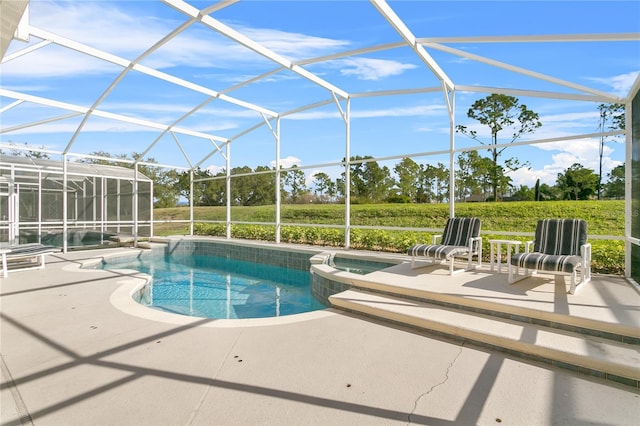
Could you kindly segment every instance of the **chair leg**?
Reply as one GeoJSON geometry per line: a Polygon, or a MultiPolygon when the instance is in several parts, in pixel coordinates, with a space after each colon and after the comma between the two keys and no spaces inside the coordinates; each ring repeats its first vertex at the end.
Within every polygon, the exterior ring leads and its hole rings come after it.
{"type": "Polygon", "coordinates": [[[509,284],[513,284],[526,278],[530,277],[530,276],[535,274],[535,270],[533,273],[529,273],[529,269],[525,269],[524,275],[520,275],[520,267],[518,266],[513,266],[510,261],[508,264],[508,282],[509,284]],[[514,272],[514,267],[515,269],[515,275],[514,272]]]}
{"type": "Polygon", "coordinates": [[[589,269],[584,268],[584,265],[580,265],[580,281],[576,282],[577,276],[577,269],[572,273],[571,286],[569,292],[571,294],[575,294],[583,285],[587,283],[591,280],[590,271],[589,269]]]}
{"type": "Polygon", "coordinates": [[[2,253],[2,264],[3,278],[7,278],[8,276],[8,271],[7,262],[6,253],[2,253]]]}
{"type": "Polygon", "coordinates": [[[576,285],[577,271],[578,270],[574,269],[571,275],[571,282],[569,292],[570,294],[574,294],[576,289],[576,285]]]}
{"type": "Polygon", "coordinates": [[[418,261],[416,257],[417,256],[412,256],[411,265],[411,269],[415,269],[430,265],[435,263],[435,259],[427,258],[423,261],[418,261]]]}

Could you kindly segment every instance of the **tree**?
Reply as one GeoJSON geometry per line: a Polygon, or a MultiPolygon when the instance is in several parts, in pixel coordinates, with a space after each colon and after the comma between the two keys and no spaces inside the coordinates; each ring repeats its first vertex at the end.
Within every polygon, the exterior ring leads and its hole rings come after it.
{"type": "MultiPolygon", "coordinates": [[[[226,205],[226,180],[221,178],[227,174],[224,170],[220,171],[214,175],[208,170],[199,168],[193,171],[193,175],[194,181],[202,179],[207,179],[203,181],[194,182],[194,191],[193,201],[195,206],[215,206],[226,205]],[[213,177],[219,177],[219,179],[208,179],[213,177]]],[[[190,199],[190,184],[189,179],[190,173],[187,170],[180,175],[179,186],[181,195],[185,198],[190,199]]]]}
{"type": "Polygon", "coordinates": [[[162,173],[158,173],[151,177],[144,172],[141,172],[154,180],[154,207],[159,208],[175,207],[177,204],[179,196],[179,189],[176,185],[176,183],[179,179],[179,173],[174,170],[169,170],[162,173]]]}
{"type": "Polygon", "coordinates": [[[611,198],[620,199],[624,198],[625,194],[625,166],[626,165],[622,164],[612,169],[608,176],[608,182],[606,185],[606,196],[611,198]]]}
{"type": "Polygon", "coordinates": [[[313,184],[315,188],[315,192],[317,199],[321,202],[330,201],[334,199],[336,195],[336,183],[331,180],[328,174],[320,172],[313,175],[313,184]]]}
{"type": "Polygon", "coordinates": [[[587,200],[591,196],[595,194],[597,190],[598,176],[593,170],[584,167],[578,163],[574,163],[569,169],[566,169],[564,174],[559,173],[557,179],[557,186],[563,195],[563,199],[578,200],[587,200]]]}
{"type": "Polygon", "coordinates": [[[477,181],[474,179],[475,169],[475,164],[477,163],[477,159],[480,157],[477,151],[467,151],[461,153],[457,158],[458,167],[455,172],[455,177],[456,181],[455,183],[457,192],[456,197],[458,200],[463,201],[475,193],[478,189],[477,181]]]}
{"type": "Polygon", "coordinates": [[[545,183],[541,183],[538,188],[538,197],[537,201],[546,201],[557,200],[562,198],[559,188],[556,186],[552,186],[545,183]]]}
{"type": "MultiPolygon", "coordinates": [[[[375,203],[380,202],[388,198],[395,183],[391,176],[390,170],[386,166],[382,167],[375,161],[362,161],[374,158],[370,156],[360,157],[351,157],[350,173],[351,177],[351,192],[356,201],[375,203]]],[[[342,179],[344,182],[344,172],[342,179]]]]}
{"type": "Polygon", "coordinates": [[[512,196],[514,200],[519,201],[535,201],[535,190],[525,185],[520,185],[520,187],[514,191],[513,190],[512,196]]]}
{"type": "Polygon", "coordinates": [[[392,191],[392,189],[395,185],[395,181],[391,176],[391,172],[387,166],[380,167],[376,161],[365,163],[364,174],[367,184],[367,188],[366,199],[371,202],[376,203],[382,202],[388,198],[392,191]]]}
{"type": "MultiPolygon", "coordinates": [[[[44,159],[50,159],[49,155],[45,152],[37,150],[32,150],[28,149],[26,150],[15,148],[11,148],[11,156],[16,156],[29,158],[44,159]]],[[[18,147],[18,144],[8,140],[8,144],[14,146],[18,147]]],[[[0,150],[0,156],[4,155],[4,151],[0,150]]],[[[25,141],[23,146],[28,147],[28,145],[25,141]]],[[[40,146],[39,149],[45,149],[45,146],[40,146]]]]}
{"type": "Polygon", "coordinates": [[[458,190],[458,198],[463,201],[468,197],[474,195],[481,195],[483,201],[490,198],[489,194],[492,187],[492,182],[500,183],[502,173],[495,168],[491,159],[482,156],[476,151],[468,151],[458,155],[458,169],[456,172],[456,185],[465,189],[458,190]]]}
{"type": "MultiPolygon", "coordinates": [[[[167,170],[160,167],[144,164],[138,164],[138,171],[153,181],[154,185],[154,206],[159,207],[175,207],[181,192],[181,175],[174,170],[167,170]]],[[[131,156],[124,154],[113,155],[105,151],[94,151],[89,154],[96,157],[102,157],[105,159],[91,158],[82,158],[78,162],[93,164],[116,166],[131,169],[135,167],[135,161],[141,160],[141,153],[132,152],[131,156]]],[[[144,162],[149,163],[156,163],[155,159],[151,157],[144,162]]]]}
{"type": "Polygon", "coordinates": [[[276,180],[276,176],[275,169],[268,166],[257,166],[254,171],[261,174],[249,176],[249,184],[254,188],[246,205],[270,205],[275,204],[276,198],[275,184],[276,180]]]}
{"type": "Polygon", "coordinates": [[[305,195],[309,192],[306,186],[306,177],[305,173],[294,165],[292,169],[281,174],[282,184],[283,182],[282,189],[288,187],[290,191],[289,194],[289,198],[292,203],[296,203],[305,195]]]}
{"type": "Polygon", "coordinates": [[[444,164],[438,162],[437,166],[426,164],[421,167],[420,180],[420,186],[419,190],[420,198],[423,202],[443,202],[448,194],[449,184],[449,172],[447,168],[444,164]]]}
{"type": "Polygon", "coordinates": [[[247,175],[253,171],[249,166],[244,166],[240,167],[234,167],[231,171],[231,181],[230,185],[231,191],[231,203],[238,206],[249,205],[249,201],[253,190],[253,185],[251,181],[251,176],[247,175]],[[242,175],[240,176],[234,176],[236,175],[242,175]]]}
{"type": "MultiPolygon", "coordinates": [[[[608,130],[625,130],[625,106],[622,104],[616,103],[614,104],[600,104],[598,108],[600,115],[599,128],[600,132],[604,132],[608,130]]],[[[599,146],[599,170],[598,181],[597,198],[600,199],[602,186],[602,170],[603,164],[604,144],[611,140],[602,135],[601,134],[599,146]]]]}
{"type": "Polygon", "coordinates": [[[410,158],[404,157],[399,163],[395,165],[394,170],[399,179],[397,183],[400,197],[407,197],[413,202],[417,202],[417,197],[418,189],[417,184],[420,174],[420,165],[410,158]]]}
{"type": "MultiPolygon", "coordinates": [[[[466,126],[458,125],[456,131],[468,136],[484,145],[489,146],[493,168],[490,173],[494,199],[498,199],[498,191],[502,177],[498,168],[498,159],[506,147],[498,148],[499,140],[499,133],[506,128],[512,128],[513,132],[507,143],[512,143],[523,135],[535,132],[535,130],[542,126],[538,114],[528,109],[525,105],[521,105],[516,97],[498,94],[491,94],[485,98],[475,101],[467,113],[468,118],[478,120],[480,124],[488,126],[490,130],[491,139],[488,143],[480,139],[475,130],[469,130],[466,126]]],[[[512,171],[527,166],[527,163],[520,164],[517,158],[511,158],[505,162],[505,166],[512,171]]]]}
{"type": "Polygon", "coordinates": [[[491,167],[492,173],[492,182],[497,182],[497,195],[494,201],[497,201],[503,199],[504,195],[509,192],[513,186],[512,183],[512,178],[506,174],[505,174],[503,166],[491,167]]]}
{"type": "Polygon", "coordinates": [[[432,174],[435,179],[435,190],[436,200],[441,203],[447,200],[447,197],[449,193],[450,184],[449,179],[449,171],[447,167],[442,163],[438,163],[436,167],[432,166],[431,170],[432,174]]]}

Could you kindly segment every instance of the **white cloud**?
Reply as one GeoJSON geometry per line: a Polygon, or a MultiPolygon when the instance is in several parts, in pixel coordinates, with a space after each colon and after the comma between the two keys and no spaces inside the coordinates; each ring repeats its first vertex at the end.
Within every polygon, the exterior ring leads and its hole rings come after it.
{"type": "Polygon", "coordinates": [[[311,58],[333,52],[348,47],[350,43],[347,41],[314,36],[298,33],[287,32],[273,29],[252,28],[244,27],[236,27],[235,29],[241,32],[251,39],[262,44],[276,53],[294,60],[306,58],[311,58]]]}
{"type": "MultiPolygon", "coordinates": [[[[302,164],[302,160],[296,157],[292,156],[288,156],[280,160],[280,164],[282,168],[289,168],[295,165],[299,166],[302,164]]],[[[271,161],[270,164],[271,167],[275,167],[276,165],[275,161],[271,161]]]]}
{"type": "MultiPolygon", "coordinates": [[[[442,105],[418,105],[419,106],[389,108],[387,109],[373,109],[353,110],[351,114],[351,119],[360,119],[386,117],[407,117],[414,116],[418,117],[433,116],[440,116],[446,113],[446,107],[442,105]]],[[[299,120],[337,119],[341,115],[336,111],[326,111],[308,111],[295,114],[284,117],[284,119],[299,120]]]]}
{"type": "MultiPolygon", "coordinates": [[[[113,74],[114,78],[122,71],[122,68],[113,64],[57,46],[48,46],[37,51],[19,58],[15,60],[2,64],[2,72],[4,76],[9,77],[34,78],[45,78],[72,77],[78,75],[96,75],[109,73],[113,74]]],[[[14,90],[20,90],[15,86],[8,86],[14,90]]]]}
{"type": "MultiPolygon", "coordinates": [[[[75,118],[73,122],[67,121],[62,121],[44,124],[37,126],[29,127],[11,132],[12,135],[18,135],[57,134],[67,134],[71,135],[78,129],[79,123],[75,118]]],[[[94,119],[87,122],[83,129],[84,132],[105,132],[116,133],[129,132],[154,131],[148,128],[129,123],[98,119],[94,119]]]]}
{"type": "Polygon", "coordinates": [[[432,116],[440,116],[446,113],[446,107],[442,105],[417,105],[419,106],[402,107],[390,108],[388,109],[353,111],[351,116],[354,118],[366,118],[389,117],[404,117],[415,116],[419,117],[432,116]]]}
{"type": "MultiPolygon", "coordinates": [[[[160,19],[150,14],[138,13],[120,8],[117,2],[62,2],[38,1],[38,7],[31,8],[30,24],[61,36],[127,59],[135,59],[185,20],[160,19]]],[[[238,64],[275,68],[274,63],[199,24],[195,24],[154,52],[141,63],[147,66],[160,69],[186,65],[199,68],[220,68],[237,70],[238,64]]],[[[50,45],[3,65],[3,74],[30,77],[68,76],[81,74],[88,75],[110,71],[120,72],[121,68],[94,58],[90,58],[64,48],[50,45]]],[[[344,48],[349,45],[348,41],[332,39],[276,30],[236,26],[235,29],[276,52],[291,59],[322,55],[344,48]]],[[[25,44],[15,43],[10,46],[9,53],[24,48],[25,44]]],[[[32,43],[40,41],[32,37],[32,43]]]]}
{"type": "Polygon", "coordinates": [[[310,188],[312,187],[314,183],[314,179],[315,175],[323,171],[316,169],[306,174],[305,185],[308,187],[306,188],[310,188]]]}
{"type": "MultiPolygon", "coordinates": [[[[30,7],[30,23],[35,26],[65,37],[115,53],[140,53],[165,35],[168,29],[167,24],[155,18],[150,14],[135,14],[126,12],[118,7],[116,2],[69,2],[37,1],[37,7],[30,7]]],[[[178,26],[176,21],[172,26],[178,26]]]]}
{"type": "Polygon", "coordinates": [[[205,168],[205,170],[209,171],[212,175],[216,175],[216,174],[225,170],[225,168],[220,166],[214,165],[210,165],[205,168]]]}
{"type": "MultiPolygon", "coordinates": [[[[94,132],[122,133],[145,132],[160,132],[159,130],[122,121],[112,120],[99,117],[91,117],[83,128],[83,133],[94,132]]],[[[74,118],[55,122],[42,124],[37,126],[28,127],[18,130],[12,131],[11,135],[61,134],[72,134],[78,129],[79,123],[79,119],[74,118]]],[[[236,122],[215,120],[189,126],[189,130],[212,134],[217,131],[235,129],[240,126],[236,122]]],[[[5,123],[2,124],[9,128],[18,123],[5,123]]],[[[167,123],[168,120],[156,119],[157,123],[167,123]]],[[[181,127],[179,123],[177,127],[181,127]]]]}
{"type": "Polygon", "coordinates": [[[614,76],[606,78],[589,78],[593,81],[599,82],[611,88],[615,94],[621,97],[626,97],[628,94],[634,83],[637,78],[640,71],[637,71],[628,73],[614,76]]]}
{"type": "MultiPolygon", "coordinates": [[[[537,178],[543,183],[555,185],[558,173],[563,173],[574,164],[579,164],[586,168],[591,169],[597,174],[600,168],[599,149],[599,139],[581,139],[577,140],[561,141],[535,145],[533,147],[546,151],[558,151],[551,155],[550,164],[533,166],[531,170],[521,169],[509,174],[516,186],[522,185],[533,186],[537,178]]],[[[603,181],[612,169],[621,164],[621,162],[612,158],[614,150],[608,142],[603,147],[602,170],[603,181]]],[[[548,154],[533,155],[533,158],[548,158],[548,154]]]]}
{"type": "Polygon", "coordinates": [[[341,74],[347,76],[354,76],[359,79],[364,80],[380,80],[387,77],[399,75],[403,73],[407,70],[417,68],[415,64],[402,63],[393,60],[389,60],[368,58],[352,58],[334,61],[332,62],[340,67],[341,74]]]}

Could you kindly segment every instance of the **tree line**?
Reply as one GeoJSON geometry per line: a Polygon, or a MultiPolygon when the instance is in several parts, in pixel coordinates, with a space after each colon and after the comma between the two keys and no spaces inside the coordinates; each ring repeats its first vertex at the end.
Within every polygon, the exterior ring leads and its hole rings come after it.
{"type": "MultiPolygon", "coordinates": [[[[404,158],[393,167],[394,176],[389,168],[368,157],[351,157],[355,164],[350,165],[351,203],[440,203],[449,201],[449,169],[443,164],[420,164],[409,158],[404,158]]],[[[537,182],[534,187],[512,185],[510,177],[506,176],[500,180],[497,187],[498,201],[520,201],[583,200],[595,198],[598,191],[598,173],[579,164],[574,164],[562,173],[558,173],[555,185],[537,182]]],[[[281,172],[281,202],[293,204],[316,203],[343,203],[345,199],[345,185],[344,174],[333,180],[324,172],[314,174],[308,185],[304,171],[294,168],[281,172]]],[[[275,169],[263,165],[253,170],[248,166],[231,168],[231,204],[237,206],[269,205],[275,203],[275,169]]],[[[457,163],[467,163],[455,171],[456,201],[495,201],[492,176],[485,168],[486,162],[475,151],[459,155],[457,163]]],[[[206,170],[196,170],[193,179],[208,179],[194,184],[194,204],[200,206],[226,206],[226,171],[221,171],[214,174],[206,170]]],[[[189,198],[189,172],[179,173],[173,183],[159,187],[155,185],[156,207],[175,207],[178,197],[189,198]]],[[[604,197],[618,199],[624,198],[624,164],[612,169],[602,192],[604,197]]]]}
{"type": "MultiPolygon", "coordinates": [[[[605,197],[618,199],[624,197],[624,165],[617,166],[607,175],[607,182],[603,184],[602,165],[604,144],[613,141],[602,136],[600,140],[600,164],[598,173],[575,163],[558,175],[554,185],[537,182],[533,188],[522,185],[515,187],[509,173],[531,165],[513,157],[500,162],[501,156],[508,146],[524,135],[534,133],[542,124],[538,114],[530,110],[515,97],[497,94],[492,94],[476,101],[467,112],[467,117],[489,128],[490,140],[485,140],[467,126],[458,125],[455,131],[487,146],[488,157],[480,155],[480,151],[466,151],[457,156],[454,176],[456,201],[561,200],[580,200],[605,197]],[[500,137],[503,130],[512,132],[507,138],[500,137]]],[[[407,156],[391,168],[382,166],[370,156],[355,156],[350,158],[350,194],[352,203],[440,203],[449,201],[450,171],[444,164],[420,164],[407,156]]],[[[343,203],[345,198],[345,173],[334,179],[324,172],[315,173],[309,180],[303,171],[295,167],[280,171],[280,199],[286,203],[343,203]]],[[[249,206],[275,204],[276,199],[276,172],[271,166],[259,166],[253,169],[247,165],[230,169],[231,205],[249,206]]],[[[176,206],[182,199],[190,199],[190,173],[164,169],[150,165],[139,165],[139,171],[154,181],[155,206],[159,208],[176,206]]],[[[196,169],[194,173],[194,204],[200,206],[221,206],[227,203],[225,170],[214,173],[205,169],[196,169]]],[[[600,132],[624,129],[624,104],[602,104],[598,106],[600,132]]],[[[131,160],[139,160],[140,154],[136,153],[113,156],[106,152],[98,151],[91,154],[111,160],[82,159],[83,162],[102,163],[132,168],[131,160]]],[[[46,154],[36,151],[14,150],[14,154],[46,158],[46,154]]],[[[145,163],[155,163],[154,158],[146,158],[145,163]]]]}

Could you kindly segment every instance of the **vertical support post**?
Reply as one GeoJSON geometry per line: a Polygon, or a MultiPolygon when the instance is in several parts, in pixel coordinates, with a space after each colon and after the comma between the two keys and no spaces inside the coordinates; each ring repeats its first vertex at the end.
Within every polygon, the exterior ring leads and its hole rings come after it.
{"type": "Polygon", "coordinates": [[[93,228],[91,229],[95,230],[96,228],[97,216],[97,197],[96,178],[94,175],[93,179],[92,190],[92,220],[93,228]]]}
{"type": "Polygon", "coordinates": [[[73,209],[74,209],[71,213],[75,222],[76,222],[76,228],[77,226],[77,222],[79,219],[79,206],[78,191],[77,189],[72,192],[73,200],[73,209]]]}
{"type": "Polygon", "coordinates": [[[105,234],[105,224],[107,208],[106,185],[105,177],[103,175],[100,179],[100,198],[101,202],[100,215],[101,215],[100,220],[101,230],[100,228],[101,233],[105,234]]]}
{"type": "Polygon", "coordinates": [[[276,206],[275,219],[276,223],[275,238],[276,245],[280,243],[281,225],[281,174],[280,170],[281,166],[280,159],[281,155],[280,150],[281,146],[280,139],[280,117],[276,117],[276,130],[275,134],[276,150],[276,157],[275,166],[276,170],[275,177],[275,192],[276,206]]]}
{"type": "MultiPolygon", "coordinates": [[[[83,178],[82,187],[82,199],[83,203],[82,210],[82,217],[80,218],[78,207],[76,205],[76,214],[77,218],[82,220],[83,224],[83,229],[87,229],[87,222],[85,206],[86,206],[87,191],[86,186],[86,178],[83,178]]],[[[78,197],[76,197],[76,204],[78,204],[78,197]]]]}
{"type": "Polygon", "coordinates": [[[67,243],[68,235],[68,222],[67,218],[68,214],[68,208],[67,203],[68,199],[67,188],[67,155],[65,152],[63,155],[63,183],[62,187],[63,193],[62,201],[63,205],[62,207],[63,225],[63,233],[62,237],[63,241],[63,252],[67,254],[68,248],[68,241],[67,243]]]}
{"type": "Polygon", "coordinates": [[[624,226],[625,244],[625,262],[624,273],[625,277],[631,277],[631,259],[632,243],[630,239],[632,236],[632,218],[634,214],[638,214],[640,212],[633,212],[633,202],[632,185],[633,181],[632,166],[633,156],[632,129],[632,100],[630,99],[625,105],[625,168],[625,222],[624,226]]]}
{"type": "Polygon", "coordinates": [[[15,176],[15,165],[11,164],[10,179],[8,190],[8,212],[9,230],[8,239],[10,244],[18,244],[19,226],[18,207],[16,187],[15,176]]]}
{"type": "Polygon", "coordinates": [[[41,243],[42,235],[42,173],[39,169],[38,174],[38,184],[37,189],[38,187],[37,205],[38,211],[37,215],[38,227],[38,242],[41,243]]]}
{"type": "Polygon", "coordinates": [[[149,238],[153,237],[154,211],[154,204],[153,189],[154,183],[152,179],[150,183],[149,182],[150,187],[149,200],[150,204],[149,208],[150,208],[149,229],[149,238]]]}
{"type": "Polygon", "coordinates": [[[194,231],[194,180],[193,169],[191,168],[189,172],[190,184],[190,198],[189,202],[190,208],[190,220],[189,235],[193,237],[194,231]]]}
{"type": "Polygon", "coordinates": [[[344,184],[345,192],[345,249],[350,249],[350,209],[351,203],[350,198],[350,188],[351,186],[350,175],[350,104],[351,98],[347,98],[346,102],[345,121],[345,180],[344,184]]]}
{"type": "Polygon", "coordinates": [[[449,90],[447,85],[442,81],[442,85],[449,116],[450,132],[450,138],[449,181],[449,214],[451,218],[455,217],[455,139],[455,115],[454,113],[455,109],[454,105],[455,99],[455,90],[449,90]]]}
{"type": "Polygon", "coordinates": [[[133,227],[134,247],[137,248],[138,246],[138,164],[137,161],[134,165],[134,177],[133,184],[132,205],[133,223],[133,227]]]}
{"type": "Polygon", "coordinates": [[[120,179],[116,179],[116,219],[117,223],[116,228],[118,233],[120,233],[121,229],[120,220],[121,222],[121,187],[120,183],[121,183],[120,179]]]}
{"type": "Polygon", "coordinates": [[[226,238],[229,239],[231,238],[231,171],[230,148],[230,143],[227,143],[226,146],[226,238]]]}

